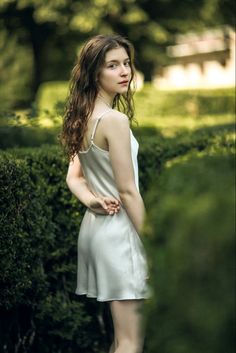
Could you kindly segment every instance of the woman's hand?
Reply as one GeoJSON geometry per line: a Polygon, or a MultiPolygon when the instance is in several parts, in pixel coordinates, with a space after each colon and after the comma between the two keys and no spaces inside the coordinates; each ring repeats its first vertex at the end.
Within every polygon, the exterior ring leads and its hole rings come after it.
{"type": "Polygon", "coordinates": [[[112,215],[118,213],[120,209],[120,202],[115,198],[111,196],[95,196],[92,200],[89,205],[89,208],[94,212],[98,214],[108,215],[112,215]]]}

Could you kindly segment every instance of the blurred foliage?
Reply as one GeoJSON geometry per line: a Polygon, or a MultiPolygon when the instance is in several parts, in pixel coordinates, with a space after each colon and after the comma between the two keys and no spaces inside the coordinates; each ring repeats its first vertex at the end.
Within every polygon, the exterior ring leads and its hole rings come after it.
{"type": "Polygon", "coordinates": [[[234,88],[214,89],[201,89],[163,91],[154,89],[151,84],[146,84],[143,90],[136,92],[135,97],[135,106],[139,116],[146,117],[172,116],[180,115],[184,119],[190,116],[197,119],[203,115],[210,115],[235,114],[235,92],[234,88]]]}
{"type": "MultiPolygon", "coordinates": [[[[180,90],[164,91],[155,89],[153,85],[148,83],[145,83],[142,89],[136,92],[134,96],[136,114],[136,118],[141,119],[151,117],[151,118],[169,115],[182,115],[183,119],[187,116],[191,116],[195,118],[202,115],[212,114],[216,115],[223,114],[234,114],[235,110],[235,92],[234,88],[186,90],[180,90]]],[[[36,96],[35,105],[40,110],[46,109],[50,111],[54,111],[56,106],[58,112],[62,114],[68,93],[68,82],[46,82],[41,85],[40,86],[36,96]]]]}
{"type": "Polygon", "coordinates": [[[233,353],[235,349],[235,274],[234,199],[235,191],[234,176],[235,156],[227,147],[223,149],[213,145],[210,151],[198,152],[192,152],[167,163],[159,178],[154,178],[153,184],[145,198],[148,212],[143,234],[143,238],[148,257],[150,274],[150,284],[153,290],[153,296],[145,305],[145,317],[147,325],[147,333],[148,353],[160,352],[165,353],[220,353],[224,352],[233,353]]]}
{"type": "Polygon", "coordinates": [[[204,0],[200,2],[190,0],[183,2],[175,0],[145,0],[76,0],[72,2],[68,0],[55,1],[51,0],[46,1],[40,0],[36,1],[28,0],[5,0],[0,2],[0,36],[2,40],[1,46],[4,50],[4,54],[0,61],[0,67],[6,62],[6,57],[11,57],[10,65],[6,65],[6,74],[1,79],[0,84],[15,86],[14,80],[19,81],[18,85],[23,89],[23,81],[32,91],[26,89],[23,101],[21,88],[14,97],[8,98],[8,102],[2,98],[1,104],[20,107],[26,98],[29,102],[42,82],[56,80],[67,80],[72,66],[76,58],[76,54],[85,40],[98,33],[109,33],[116,32],[128,37],[134,44],[137,54],[136,66],[140,71],[144,72],[146,80],[150,81],[157,68],[167,64],[166,46],[173,43],[176,34],[188,31],[199,31],[206,27],[225,25],[234,26],[235,5],[233,0],[204,0]],[[17,77],[11,70],[11,66],[24,67],[17,77]],[[21,55],[12,56],[12,44],[16,51],[21,50],[21,55]]]}
{"type": "MultiPolygon", "coordinates": [[[[227,134],[234,129],[234,117],[235,101],[233,89],[226,89],[182,91],[174,91],[166,92],[157,90],[149,84],[145,84],[143,89],[135,93],[135,106],[136,108],[135,115],[139,125],[134,122],[132,128],[142,144],[153,135],[153,140],[156,139],[157,143],[166,138],[173,138],[178,137],[179,141],[187,140],[191,141],[193,132],[198,130],[197,136],[204,135],[204,140],[206,140],[216,132],[222,134],[223,129],[227,134]]],[[[36,102],[32,105],[30,109],[13,112],[9,111],[0,111],[0,147],[5,149],[10,147],[31,146],[39,146],[45,143],[53,144],[58,142],[58,135],[61,129],[62,117],[65,108],[66,84],[62,82],[57,83],[53,82],[41,84],[36,102]],[[48,109],[41,109],[44,107],[48,109]]]]}
{"type": "Polygon", "coordinates": [[[40,110],[46,109],[50,111],[56,110],[54,109],[58,107],[58,104],[60,108],[61,106],[61,113],[63,113],[63,108],[64,110],[65,103],[67,96],[69,93],[69,89],[68,82],[62,81],[53,81],[51,82],[45,82],[40,85],[35,98],[35,103],[36,107],[40,110]]]}
{"type": "Polygon", "coordinates": [[[29,100],[33,98],[30,83],[32,79],[33,69],[33,61],[31,47],[25,43],[20,42],[17,37],[19,34],[15,33],[10,36],[5,29],[0,29],[0,50],[1,54],[0,63],[0,70],[1,74],[0,79],[0,97],[1,109],[4,109],[8,107],[14,107],[16,100],[20,106],[29,105],[29,100]]]}

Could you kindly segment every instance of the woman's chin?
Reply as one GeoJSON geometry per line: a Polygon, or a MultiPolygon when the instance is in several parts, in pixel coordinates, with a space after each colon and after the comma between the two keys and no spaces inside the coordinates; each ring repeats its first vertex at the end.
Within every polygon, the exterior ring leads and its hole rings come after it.
{"type": "Polygon", "coordinates": [[[125,87],[121,87],[117,93],[121,93],[119,94],[126,93],[128,90],[128,86],[123,86],[125,87]]]}

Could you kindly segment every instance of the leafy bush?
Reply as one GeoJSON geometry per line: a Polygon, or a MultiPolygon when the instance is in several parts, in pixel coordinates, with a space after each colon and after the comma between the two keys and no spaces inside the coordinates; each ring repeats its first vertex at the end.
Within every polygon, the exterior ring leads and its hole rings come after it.
{"type": "Polygon", "coordinates": [[[150,180],[159,176],[166,162],[187,154],[191,151],[208,151],[216,149],[225,149],[231,151],[235,151],[235,145],[234,124],[227,126],[221,126],[217,128],[213,127],[209,128],[202,128],[191,133],[189,132],[181,133],[173,138],[165,138],[155,130],[149,129],[150,136],[145,136],[145,129],[143,135],[143,129],[135,130],[135,134],[137,135],[140,145],[138,158],[139,162],[140,187],[142,193],[146,192],[149,187],[150,180]]]}
{"type": "Polygon", "coordinates": [[[22,303],[27,304],[31,301],[32,295],[41,291],[42,287],[44,288],[45,273],[42,264],[42,260],[44,249],[49,245],[53,230],[53,225],[48,222],[50,218],[50,211],[46,205],[42,210],[43,198],[38,189],[34,187],[25,161],[9,159],[5,156],[1,158],[0,173],[1,193],[0,200],[3,207],[1,215],[0,260],[0,267],[5,270],[0,273],[1,288],[0,295],[0,303],[6,308],[10,308],[22,303]],[[47,238],[42,244],[41,239],[47,230],[47,238]],[[33,250],[36,243],[38,243],[37,249],[33,250]]]}
{"type": "Polygon", "coordinates": [[[155,181],[146,198],[148,213],[143,236],[145,246],[148,254],[150,274],[150,283],[153,290],[153,297],[146,305],[145,310],[147,326],[147,353],[211,353],[234,352],[234,331],[235,285],[234,278],[235,274],[234,203],[234,155],[226,149],[221,153],[218,147],[210,156],[204,152],[193,153],[168,162],[157,182],[155,181]]]}
{"type": "Polygon", "coordinates": [[[3,153],[0,159],[0,197],[2,208],[1,212],[0,253],[0,265],[2,270],[0,274],[0,283],[1,287],[0,298],[1,331],[0,338],[1,347],[7,352],[15,351],[17,346],[22,352],[77,352],[79,347],[81,353],[98,352],[105,339],[102,334],[98,319],[99,307],[94,308],[90,303],[90,313],[83,301],[78,301],[74,293],[75,287],[77,256],[77,238],[81,219],[84,209],[67,189],[65,181],[66,164],[58,148],[44,146],[44,149],[17,149],[3,153]]]}
{"type": "Polygon", "coordinates": [[[234,114],[235,110],[235,96],[233,88],[223,89],[193,90],[164,91],[156,90],[150,85],[146,84],[143,90],[139,91],[135,95],[136,110],[139,116],[144,117],[154,117],[170,115],[176,116],[180,115],[183,118],[190,115],[195,116],[212,114],[216,115],[223,114],[234,114]]]}
{"type": "MultiPolygon", "coordinates": [[[[56,124],[52,127],[45,127],[39,124],[40,122],[39,115],[38,117],[39,112],[33,108],[32,111],[24,116],[23,120],[26,120],[26,122],[22,122],[22,116],[14,112],[8,111],[0,111],[0,148],[2,149],[20,147],[35,147],[40,146],[43,144],[53,144],[57,143],[58,139],[57,139],[60,129],[56,124]]],[[[54,122],[57,118],[56,116],[49,113],[44,112],[44,117],[47,116],[47,120],[54,122]]]]}

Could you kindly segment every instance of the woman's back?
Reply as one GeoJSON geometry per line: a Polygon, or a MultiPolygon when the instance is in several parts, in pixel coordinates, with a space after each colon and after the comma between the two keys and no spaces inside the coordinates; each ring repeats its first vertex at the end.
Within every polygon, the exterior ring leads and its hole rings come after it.
{"type": "MultiPolygon", "coordinates": [[[[110,109],[104,111],[100,116],[95,119],[91,120],[93,124],[92,128],[88,129],[88,132],[86,138],[87,142],[86,145],[87,149],[79,151],[79,158],[82,166],[83,172],[90,187],[93,192],[98,196],[103,195],[111,195],[119,199],[119,192],[116,184],[114,175],[111,164],[109,155],[109,151],[102,148],[97,145],[97,140],[104,145],[103,133],[101,128],[98,135],[97,131],[100,123],[104,116],[112,110],[110,109]]],[[[132,132],[130,128],[131,146],[131,153],[135,179],[135,183],[138,191],[139,190],[138,175],[138,164],[137,160],[138,150],[139,145],[132,132]]]]}

